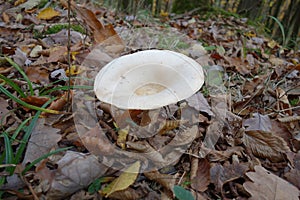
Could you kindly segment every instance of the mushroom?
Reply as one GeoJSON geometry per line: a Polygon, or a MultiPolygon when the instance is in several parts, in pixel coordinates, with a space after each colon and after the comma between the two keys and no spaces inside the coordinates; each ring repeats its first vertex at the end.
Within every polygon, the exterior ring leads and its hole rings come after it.
{"type": "Polygon", "coordinates": [[[146,50],[120,57],[112,61],[102,68],[95,78],[94,87],[95,94],[100,101],[110,104],[118,108],[128,110],[148,110],[155,109],[178,102],[191,96],[201,88],[204,82],[204,75],[201,65],[189,57],[179,53],[167,50],[146,50]]]}

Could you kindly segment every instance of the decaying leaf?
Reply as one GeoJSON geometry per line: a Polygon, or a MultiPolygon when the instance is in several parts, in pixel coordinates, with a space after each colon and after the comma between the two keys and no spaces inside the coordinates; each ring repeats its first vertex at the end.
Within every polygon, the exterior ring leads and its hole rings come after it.
{"type": "Polygon", "coordinates": [[[46,119],[40,118],[37,122],[35,127],[32,132],[31,135],[27,148],[23,162],[23,166],[24,165],[29,162],[31,162],[45,154],[49,153],[51,149],[57,147],[57,142],[61,140],[61,135],[59,134],[60,130],[55,128],[50,127],[52,126],[47,126],[44,124],[46,119]]]}
{"type": "Polygon", "coordinates": [[[129,125],[127,128],[121,129],[118,131],[118,135],[117,144],[123,149],[127,148],[126,147],[126,143],[127,137],[129,130],[129,125]]]}
{"type": "Polygon", "coordinates": [[[114,148],[110,141],[108,139],[103,131],[99,126],[95,126],[95,127],[91,129],[87,132],[80,136],[81,140],[86,148],[94,155],[109,155],[113,153],[114,148]]]}
{"type": "Polygon", "coordinates": [[[141,162],[137,161],[129,167],[117,178],[101,191],[101,193],[107,197],[113,193],[117,191],[123,190],[127,188],[132,184],[134,183],[138,175],[140,167],[140,163],[141,162]]]}
{"type": "Polygon", "coordinates": [[[255,171],[256,172],[247,172],[246,174],[252,182],[248,181],[243,184],[244,188],[251,194],[251,198],[249,198],[250,200],[265,199],[271,199],[282,200],[280,199],[298,200],[300,194],[298,189],[283,179],[273,174],[264,168],[258,165],[254,167],[255,171]]]}
{"type": "Polygon", "coordinates": [[[244,126],[246,127],[246,131],[256,130],[263,131],[267,131],[265,132],[271,131],[272,127],[271,121],[268,115],[262,115],[258,113],[254,113],[253,116],[253,118],[246,119],[243,123],[243,127],[244,126]]]}
{"type": "Polygon", "coordinates": [[[208,161],[209,160],[204,159],[200,159],[198,163],[196,174],[196,176],[194,177],[191,176],[191,184],[192,188],[198,191],[203,192],[205,191],[210,183],[210,165],[208,161]]]}
{"type": "Polygon", "coordinates": [[[19,98],[25,102],[30,104],[33,105],[41,107],[42,106],[50,99],[49,97],[45,97],[33,96],[28,96],[24,98],[19,98]]]}
{"type": "Polygon", "coordinates": [[[26,75],[27,75],[31,82],[42,84],[49,84],[49,72],[45,69],[41,67],[36,67],[38,66],[33,67],[29,66],[26,71],[26,75]]]}
{"type": "Polygon", "coordinates": [[[97,158],[93,155],[80,153],[79,152],[67,151],[65,155],[57,162],[58,167],[54,170],[50,170],[47,168],[40,169],[41,171],[36,173],[44,183],[45,182],[49,184],[48,190],[46,196],[49,199],[62,199],[77,191],[86,187],[91,183],[97,178],[103,176],[109,167],[99,162],[97,158]]]}
{"type": "Polygon", "coordinates": [[[149,172],[144,172],[144,174],[147,178],[160,184],[161,185],[170,192],[174,191],[173,190],[173,188],[176,182],[176,180],[174,176],[167,174],[163,174],[158,171],[153,171],[149,172]]]}
{"type": "Polygon", "coordinates": [[[120,37],[118,37],[118,36],[112,25],[109,25],[105,26],[100,22],[92,11],[84,7],[77,5],[73,2],[72,3],[72,8],[78,15],[88,26],[91,30],[93,34],[94,39],[96,43],[100,43],[103,42],[111,37],[114,37],[114,42],[118,44],[122,44],[123,43],[120,37]]]}
{"type": "Polygon", "coordinates": [[[0,122],[1,122],[0,124],[2,125],[6,124],[6,116],[9,112],[9,110],[7,108],[9,107],[8,102],[4,99],[0,98],[0,122]]]}
{"type": "Polygon", "coordinates": [[[266,158],[272,161],[273,162],[278,162],[284,159],[284,154],[290,151],[290,149],[284,139],[271,133],[272,132],[260,131],[245,131],[245,134],[244,134],[242,139],[246,147],[250,149],[254,155],[262,158],[266,158]]]}
{"type": "Polygon", "coordinates": [[[186,99],[189,105],[190,106],[194,108],[198,111],[200,112],[204,112],[211,116],[213,116],[213,114],[211,110],[211,108],[208,103],[206,99],[203,95],[203,94],[199,92],[186,99]]]}

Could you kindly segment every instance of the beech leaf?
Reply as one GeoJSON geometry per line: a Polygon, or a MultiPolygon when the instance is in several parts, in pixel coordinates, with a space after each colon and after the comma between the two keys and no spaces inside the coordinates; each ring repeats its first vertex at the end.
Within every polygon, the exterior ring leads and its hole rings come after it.
{"type": "Polygon", "coordinates": [[[140,167],[140,163],[141,162],[137,161],[129,167],[117,178],[101,191],[101,193],[107,197],[113,193],[117,191],[123,190],[127,188],[132,184],[134,183],[138,175],[140,167]]]}
{"type": "Polygon", "coordinates": [[[266,199],[281,200],[281,199],[298,200],[299,198],[299,190],[294,186],[283,179],[273,174],[261,166],[254,166],[255,172],[250,172],[246,173],[246,174],[252,182],[248,181],[243,184],[244,188],[251,194],[250,200],[262,199],[266,199]]]}
{"type": "Polygon", "coordinates": [[[244,135],[243,136],[243,141],[246,147],[247,147],[251,150],[254,155],[263,158],[267,158],[273,162],[278,162],[284,159],[283,154],[284,153],[286,153],[290,151],[290,150],[287,144],[284,139],[278,136],[274,135],[270,132],[260,131],[246,131],[244,135]]]}

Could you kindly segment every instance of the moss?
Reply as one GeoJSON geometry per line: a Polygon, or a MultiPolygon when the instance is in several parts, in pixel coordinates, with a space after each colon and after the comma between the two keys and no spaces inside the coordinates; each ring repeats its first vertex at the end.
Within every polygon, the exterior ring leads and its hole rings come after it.
{"type": "MultiPolygon", "coordinates": [[[[65,29],[69,28],[68,27],[68,24],[56,24],[58,25],[54,25],[48,28],[44,33],[45,34],[53,34],[57,33],[62,30],[65,29]]],[[[71,29],[75,31],[79,32],[83,34],[85,34],[86,31],[85,30],[81,25],[71,25],[71,29]]]]}

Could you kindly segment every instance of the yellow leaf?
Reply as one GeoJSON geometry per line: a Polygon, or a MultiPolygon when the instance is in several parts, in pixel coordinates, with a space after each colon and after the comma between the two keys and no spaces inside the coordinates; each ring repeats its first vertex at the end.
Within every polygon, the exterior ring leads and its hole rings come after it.
{"type": "Polygon", "coordinates": [[[117,145],[118,145],[123,149],[127,148],[126,147],[126,141],[129,130],[129,126],[124,129],[120,129],[118,132],[117,145]]]}
{"type": "Polygon", "coordinates": [[[54,10],[53,8],[49,7],[47,8],[46,8],[39,13],[37,17],[38,19],[42,19],[49,20],[57,16],[60,16],[60,13],[54,10]]]}
{"type": "Polygon", "coordinates": [[[72,65],[69,71],[69,69],[66,70],[66,74],[67,76],[72,75],[77,75],[81,73],[82,71],[83,70],[79,70],[81,69],[75,65],[72,65]]]}
{"type": "Polygon", "coordinates": [[[106,187],[103,189],[101,193],[107,197],[113,193],[117,191],[123,190],[127,188],[132,184],[134,183],[138,175],[140,167],[140,163],[141,162],[137,161],[128,168],[117,178],[106,187]]]}
{"type": "Polygon", "coordinates": [[[16,2],[15,0],[14,6],[17,6],[24,3],[26,0],[17,0],[16,2]]]}
{"type": "Polygon", "coordinates": [[[256,33],[252,32],[254,31],[248,31],[250,32],[246,32],[244,35],[251,38],[254,37],[256,37],[256,33]]]}

